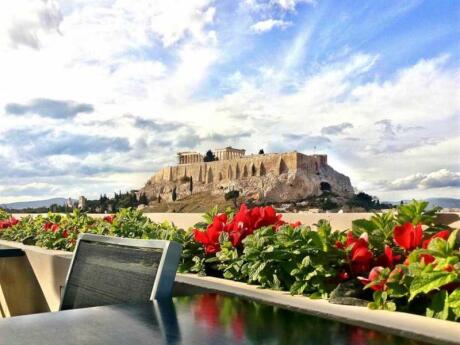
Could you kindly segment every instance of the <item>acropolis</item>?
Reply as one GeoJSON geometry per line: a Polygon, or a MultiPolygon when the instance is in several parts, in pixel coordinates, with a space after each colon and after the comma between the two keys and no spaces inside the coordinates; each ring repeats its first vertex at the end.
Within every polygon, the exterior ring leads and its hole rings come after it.
{"type": "Polygon", "coordinates": [[[229,190],[237,190],[253,199],[279,202],[301,200],[313,195],[320,195],[325,188],[339,195],[349,196],[353,194],[353,188],[348,177],[335,171],[327,162],[327,155],[322,154],[306,155],[295,151],[283,153],[255,154],[246,155],[246,150],[228,147],[212,150],[217,160],[209,162],[204,162],[204,156],[197,152],[177,152],[178,165],[165,167],[154,174],[142,190],[149,199],[162,198],[170,199],[173,189],[180,196],[190,193],[188,185],[192,180],[193,186],[193,192],[209,192],[214,195],[224,193],[229,190]]]}

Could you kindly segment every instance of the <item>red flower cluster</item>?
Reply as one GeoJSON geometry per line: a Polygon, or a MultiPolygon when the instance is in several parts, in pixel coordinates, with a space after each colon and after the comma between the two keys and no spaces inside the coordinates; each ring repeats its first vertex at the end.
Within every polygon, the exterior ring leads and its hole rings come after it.
{"type": "MultiPolygon", "coordinates": [[[[374,283],[371,287],[374,291],[386,290],[386,281],[390,281],[402,273],[399,267],[394,268],[397,263],[401,262],[401,255],[394,255],[392,248],[386,245],[384,250],[384,254],[377,258],[375,267],[370,270],[368,278],[357,277],[361,282],[366,285],[373,281],[374,283]],[[385,267],[393,269],[387,278],[381,276],[385,267]]],[[[441,238],[445,240],[449,237],[450,233],[448,230],[444,230],[437,233],[427,239],[423,240],[423,231],[421,225],[419,224],[415,226],[409,222],[394,228],[393,239],[395,244],[406,251],[406,256],[411,251],[420,247],[426,249],[431,241],[436,238],[441,238]]],[[[420,254],[419,259],[426,264],[429,264],[435,261],[435,257],[429,254],[420,254]]],[[[405,266],[409,264],[407,257],[404,262],[405,266]]],[[[347,234],[347,242],[349,242],[348,238],[353,235],[347,234]]],[[[339,279],[343,275],[343,273],[339,273],[339,279]]],[[[353,255],[351,259],[353,266],[353,255]]]]}
{"type": "Polygon", "coordinates": [[[103,220],[111,224],[112,224],[116,216],[117,215],[112,214],[114,215],[107,215],[103,217],[103,220]]]}
{"type": "Polygon", "coordinates": [[[218,252],[220,249],[219,237],[222,232],[228,233],[229,238],[233,246],[237,247],[241,245],[241,241],[247,236],[253,233],[255,230],[265,226],[274,226],[276,229],[285,223],[281,219],[282,215],[276,213],[273,207],[269,206],[265,207],[256,207],[249,210],[244,203],[229,223],[228,218],[226,214],[222,214],[215,216],[212,223],[208,225],[207,229],[204,231],[194,228],[195,240],[203,244],[206,254],[212,254],[218,252]]]}
{"type": "Polygon", "coordinates": [[[0,229],[4,229],[9,228],[15,225],[19,222],[19,220],[13,217],[9,218],[11,219],[1,221],[0,219],[0,229]]]}
{"type": "Polygon", "coordinates": [[[53,231],[51,232],[56,233],[59,229],[59,224],[57,224],[50,222],[46,222],[43,227],[45,231],[53,231]]]}
{"type": "MultiPolygon", "coordinates": [[[[348,257],[350,269],[351,273],[354,275],[369,271],[372,262],[374,257],[372,253],[368,247],[368,241],[367,236],[362,236],[359,238],[354,237],[351,231],[348,231],[346,240],[344,245],[340,242],[336,242],[336,247],[340,249],[344,249],[349,251],[348,257]]],[[[344,278],[347,275],[343,275],[344,278]]]]}
{"type": "MultiPolygon", "coordinates": [[[[60,225],[55,223],[50,222],[46,222],[43,226],[44,231],[50,231],[54,233],[57,233],[60,229],[61,231],[60,225]]],[[[61,236],[65,238],[66,238],[69,236],[69,232],[65,229],[61,232],[61,236]]]]}

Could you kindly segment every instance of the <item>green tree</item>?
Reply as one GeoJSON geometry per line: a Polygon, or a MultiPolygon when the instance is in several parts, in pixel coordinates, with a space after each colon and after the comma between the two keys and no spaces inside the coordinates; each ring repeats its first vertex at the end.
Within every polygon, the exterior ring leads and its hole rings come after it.
{"type": "Polygon", "coordinates": [[[146,193],[141,193],[140,197],[139,198],[139,204],[149,205],[148,204],[148,200],[145,194],[146,193]]]}
{"type": "Polygon", "coordinates": [[[206,153],[206,154],[203,159],[204,162],[208,162],[217,161],[218,159],[211,150],[208,150],[206,153]]]}

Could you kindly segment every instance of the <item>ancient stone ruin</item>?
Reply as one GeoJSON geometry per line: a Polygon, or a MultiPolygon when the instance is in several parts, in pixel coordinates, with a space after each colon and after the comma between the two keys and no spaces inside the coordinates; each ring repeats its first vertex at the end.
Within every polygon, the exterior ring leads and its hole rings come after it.
{"type": "Polygon", "coordinates": [[[348,197],[353,196],[353,188],[348,177],[336,171],[327,164],[327,155],[307,155],[297,152],[245,155],[245,150],[241,150],[230,147],[213,151],[218,160],[204,163],[204,157],[199,152],[178,152],[178,165],[164,167],[151,178],[140,192],[145,194],[149,200],[163,199],[171,202],[173,190],[177,199],[192,193],[209,192],[214,196],[223,195],[229,191],[236,190],[247,199],[251,199],[259,202],[293,202],[303,200],[311,196],[321,195],[326,190],[339,196],[348,197]]]}

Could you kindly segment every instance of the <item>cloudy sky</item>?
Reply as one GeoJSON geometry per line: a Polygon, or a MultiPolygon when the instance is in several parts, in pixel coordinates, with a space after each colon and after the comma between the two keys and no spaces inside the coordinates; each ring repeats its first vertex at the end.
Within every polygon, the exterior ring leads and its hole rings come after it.
{"type": "Polygon", "coordinates": [[[16,0],[0,2],[0,203],[60,196],[98,197],[100,193],[139,188],[156,169],[176,161],[175,152],[182,150],[204,150],[230,145],[256,153],[261,147],[267,152],[298,151],[306,153],[327,153],[333,168],[350,176],[355,187],[386,200],[431,197],[460,197],[460,1],[372,0],[367,1],[343,0],[135,0],[16,0]]]}

